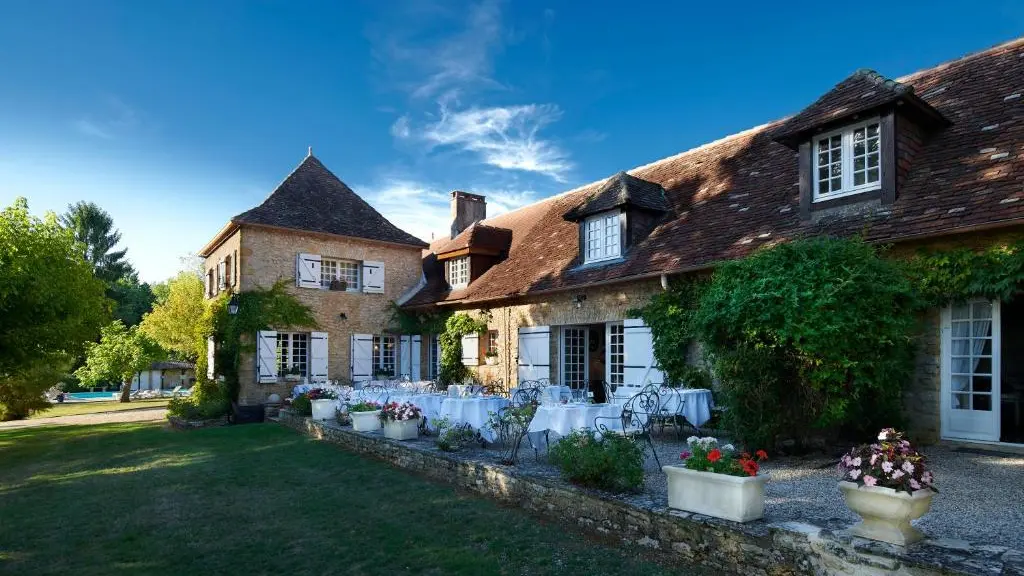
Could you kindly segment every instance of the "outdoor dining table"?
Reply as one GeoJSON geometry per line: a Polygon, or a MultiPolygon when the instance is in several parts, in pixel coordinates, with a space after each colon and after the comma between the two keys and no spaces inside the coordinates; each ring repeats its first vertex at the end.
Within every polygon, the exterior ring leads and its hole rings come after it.
{"type": "MultiPolygon", "coordinates": [[[[454,398],[446,398],[442,401],[438,412],[437,419],[447,418],[451,424],[468,424],[475,430],[479,431],[483,439],[489,442],[494,442],[497,436],[495,431],[488,428],[487,424],[490,419],[490,413],[496,413],[510,403],[508,399],[498,396],[482,396],[478,397],[454,398]]],[[[428,428],[436,420],[430,419],[428,423],[428,428]]]]}
{"type": "MultiPolygon", "coordinates": [[[[663,414],[680,414],[692,425],[698,428],[710,420],[714,404],[711,390],[705,389],[670,388],[665,387],[658,390],[661,401],[660,410],[663,414]]],[[[611,402],[620,405],[624,404],[634,395],[640,392],[640,387],[620,387],[612,396],[611,402]]]]}
{"type": "Polygon", "coordinates": [[[546,433],[548,442],[559,439],[574,430],[587,428],[595,430],[595,418],[600,417],[604,420],[600,422],[610,430],[622,429],[619,420],[622,413],[622,406],[610,403],[595,404],[583,403],[558,403],[539,405],[535,414],[529,425],[527,432],[534,446],[538,446],[540,438],[546,433]]]}
{"type": "MultiPolygon", "coordinates": [[[[541,389],[538,399],[541,404],[551,403],[559,403],[563,400],[568,401],[572,395],[572,391],[569,386],[550,385],[539,388],[541,389]]],[[[509,390],[510,397],[514,399],[519,388],[515,387],[509,390]]]]}

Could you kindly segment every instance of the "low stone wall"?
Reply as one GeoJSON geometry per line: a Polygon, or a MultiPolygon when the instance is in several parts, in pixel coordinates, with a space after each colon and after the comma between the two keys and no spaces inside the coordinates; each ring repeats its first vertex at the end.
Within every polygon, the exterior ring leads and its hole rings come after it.
{"type": "Polygon", "coordinates": [[[627,547],[647,547],[668,559],[745,575],[831,574],[897,574],[917,576],[935,574],[1014,574],[1024,576],[1024,555],[1002,547],[928,541],[907,549],[851,537],[841,530],[844,526],[820,526],[798,523],[775,524],[764,522],[741,524],[641,503],[631,499],[576,487],[557,479],[525,475],[511,467],[473,460],[427,447],[389,440],[378,434],[366,434],[281,411],[278,422],[298,431],[422,475],[467,489],[576,527],[591,534],[627,547]]]}
{"type": "Polygon", "coordinates": [[[181,430],[186,430],[224,426],[228,424],[227,415],[217,418],[202,420],[188,420],[172,415],[168,415],[168,421],[173,428],[181,430]]]}

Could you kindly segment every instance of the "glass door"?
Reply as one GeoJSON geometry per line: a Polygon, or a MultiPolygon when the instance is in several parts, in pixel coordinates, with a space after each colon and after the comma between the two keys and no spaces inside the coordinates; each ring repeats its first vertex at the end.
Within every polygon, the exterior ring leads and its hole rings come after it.
{"type": "Polygon", "coordinates": [[[585,327],[573,326],[564,326],[562,330],[562,384],[569,386],[575,390],[584,389],[588,379],[588,343],[589,329],[585,327]]]}
{"type": "Polygon", "coordinates": [[[952,305],[943,312],[942,367],[943,437],[988,441],[1000,441],[1000,351],[1001,347],[999,301],[975,300],[952,305]]]}

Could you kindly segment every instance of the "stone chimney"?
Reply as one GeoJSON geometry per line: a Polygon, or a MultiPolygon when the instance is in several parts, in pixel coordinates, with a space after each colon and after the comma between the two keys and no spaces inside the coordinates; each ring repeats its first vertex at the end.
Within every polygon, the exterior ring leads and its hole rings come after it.
{"type": "Polygon", "coordinates": [[[484,196],[456,190],[451,193],[451,215],[452,219],[450,235],[453,239],[464,230],[473,224],[486,218],[486,201],[484,196]]]}

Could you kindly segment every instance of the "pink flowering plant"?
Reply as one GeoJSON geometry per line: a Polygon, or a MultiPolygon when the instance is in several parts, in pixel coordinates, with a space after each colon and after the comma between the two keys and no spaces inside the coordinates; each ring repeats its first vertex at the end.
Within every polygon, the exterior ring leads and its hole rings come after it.
{"type": "Polygon", "coordinates": [[[400,404],[396,402],[392,402],[384,405],[379,416],[381,422],[396,421],[405,421],[417,419],[421,418],[421,412],[418,407],[408,402],[400,404]]]}
{"type": "Polygon", "coordinates": [[[885,428],[878,434],[878,442],[857,447],[842,457],[838,467],[838,471],[842,480],[856,483],[863,486],[878,486],[911,493],[925,488],[934,490],[932,472],[926,468],[926,460],[901,433],[891,428],[885,428]]]}
{"type": "Polygon", "coordinates": [[[318,400],[329,399],[333,400],[338,398],[337,394],[334,390],[327,388],[321,388],[317,387],[309,390],[306,394],[310,400],[318,400]]]}

